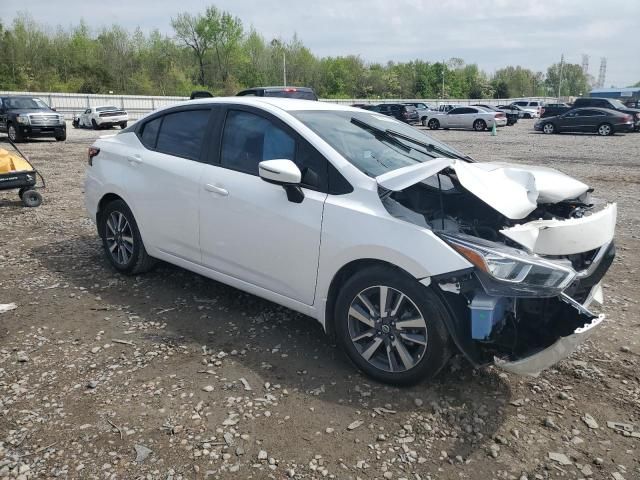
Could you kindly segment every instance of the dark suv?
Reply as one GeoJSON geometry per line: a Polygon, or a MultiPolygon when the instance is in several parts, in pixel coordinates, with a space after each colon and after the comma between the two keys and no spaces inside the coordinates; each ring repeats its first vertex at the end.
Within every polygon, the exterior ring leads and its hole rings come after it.
{"type": "Polygon", "coordinates": [[[377,111],[385,115],[394,117],[399,120],[408,123],[415,123],[419,122],[420,118],[419,114],[416,107],[408,105],[400,104],[381,104],[377,106],[377,111]]]}
{"type": "Polygon", "coordinates": [[[314,90],[308,87],[291,87],[273,86],[271,87],[256,87],[244,90],[236,94],[236,96],[253,96],[276,97],[300,99],[317,101],[318,98],[314,90]]]}
{"type": "Polygon", "coordinates": [[[58,141],[66,141],[66,124],[63,115],[59,114],[52,109],[42,100],[36,97],[26,96],[1,96],[0,101],[0,132],[6,132],[12,142],[21,142],[28,138],[45,137],[53,137],[58,141]]]}
{"type": "Polygon", "coordinates": [[[628,107],[619,100],[617,99],[590,97],[583,97],[575,100],[573,104],[572,108],[593,107],[612,109],[633,116],[634,126],[634,131],[640,131],[640,109],[628,107]]]}

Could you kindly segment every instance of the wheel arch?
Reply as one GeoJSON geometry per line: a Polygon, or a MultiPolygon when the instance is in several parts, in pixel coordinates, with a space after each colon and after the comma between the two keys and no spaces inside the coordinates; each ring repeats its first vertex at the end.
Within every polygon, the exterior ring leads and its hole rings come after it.
{"type": "Polygon", "coordinates": [[[351,261],[342,266],[333,277],[329,286],[324,309],[324,328],[327,335],[334,341],[335,339],[335,324],[334,311],[338,293],[342,285],[352,276],[358,271],[376,266],[381,266],[393,269],[404,275],[417,280],[416,277],[406,270],[390,262],[373,258],[359,258],[351,261]]]}
{"type": "Polygon", "coordinates": [[[131,211],[134,217],[142,238],[144,242],[143,225],[142,227],[140,219],[136,214],[136,212],[132,205],[123,195],[110,191],[102,195],[99,201],[97,206],[96,213],[96,227],[98,230],[99,237],[101,235],[99,229],[100,222],[102,213],[107,205],[113,201],[120,200],[124,202],[128,207],[131,211]]]}

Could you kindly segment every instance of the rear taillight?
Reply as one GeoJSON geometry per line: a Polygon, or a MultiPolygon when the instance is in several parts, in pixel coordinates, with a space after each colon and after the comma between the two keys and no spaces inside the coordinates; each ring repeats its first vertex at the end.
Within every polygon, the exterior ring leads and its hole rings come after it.
{"type": "Polygon", "coordinates": [[[544,114],[545,110],[545,108],[541,108],[540,111],[540,115],[542,116],[544,114]]]}
{"type": "Polygon", "coordinates": [[[631,115],[627,114],[624,117],[624,121],[627,122],[629,122],[633,121],[633,117],[631,115]]]}
{"type": "Polygon", "coordinates": [[[100,152],[100,149],[92,146],[88,148],[88,163],[91,167],[93,164],[93,158],[97,156],[100,152]]]}
{"type": "Polygon", "coordinates": [[[495,118],[503,118],[505,117],[505,113],[496,113],[495,116],[495,118]]]}
{"type": "Polygon", "coordinates": [[[405,111],[402,112],[403,117],[407,117],[409,116],[409,112],[405,111]]]}
{"type": "Polygon", "coordinates": [[[636,119],[640,120],[640,113],[636,113],[636,115],[635,113],[636,119]]]}

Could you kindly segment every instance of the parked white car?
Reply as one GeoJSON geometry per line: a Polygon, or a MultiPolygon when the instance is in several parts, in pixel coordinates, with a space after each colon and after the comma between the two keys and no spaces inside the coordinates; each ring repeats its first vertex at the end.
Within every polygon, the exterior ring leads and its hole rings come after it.
{"type": "Polygon", "coordinates": [[[432,112],[427,121],[422,124],[433,130],[441,128],[472,129],[479,131],[483,131],[487,129],[492,129],[494,125],[500,127],[507,125],[507,118],[505,112],[498,112],[479,107],[472,107],[471,106],[454,108],[446,112],[432,112]]]}
{"type": "Polygon", "coordinates": [[[97,129],[110,128],[114,126],[118,126],[122,129],[126,128],[128,124],[128,113],[122,109],[114,106],[99,106],[86,109],[83,113],[74,115],[72,124],[76,128],[88,128],[97,129]]]}
{"type": "Polygon", "coordinates": [[[89,149],[85,186],[86,208],[97,226],[107,258],[118,272],[136,275],[149,270],[157,258],[262,297],[317,319],[356,365],[376,380],[405,385],[436,375],[458,349],[475,365],[495,364],[510,372],[534,375],[570,354],[605,318],[589,312],[589,303],[602,300],[601,279],[613,261],[616,206],[592,200],[589,186],[550,168],[478,162],[416,129],[379,113],[334,104],[277,98],[233,97],[195,100],[156,111],[119,134],[98,139],[89,149]]]}
{"type": "Polygon", "coordinates": [[[523,112],[520,118],[528,119],[531,118],[539,118],[540,116],[541,110],[544,103],[540,101],[532,101],[525,100],[521,101],[515,101],[509,105],[519,107],[517,108],[523,112]]]}

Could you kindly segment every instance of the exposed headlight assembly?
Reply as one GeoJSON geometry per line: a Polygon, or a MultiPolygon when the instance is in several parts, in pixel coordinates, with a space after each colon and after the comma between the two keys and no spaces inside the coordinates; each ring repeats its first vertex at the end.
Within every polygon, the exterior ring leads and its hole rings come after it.
{"type": "Polygon", "coordinates": [[[17,115],[16,118],[16,120],[19,124],[28,125],[30,124],[30,121],[29,116],[25,115],[17,115]]]}
{"type": "Polygon", "coordinates": [[[502,296],[535,297],[553,297],[559,295],[575,278],[576,274],[569,261],[547,260],[501,244],[462,234],[441,234],[442,238],[453,248],[475,266],[478,278],[488,294],[502,296]]]}

